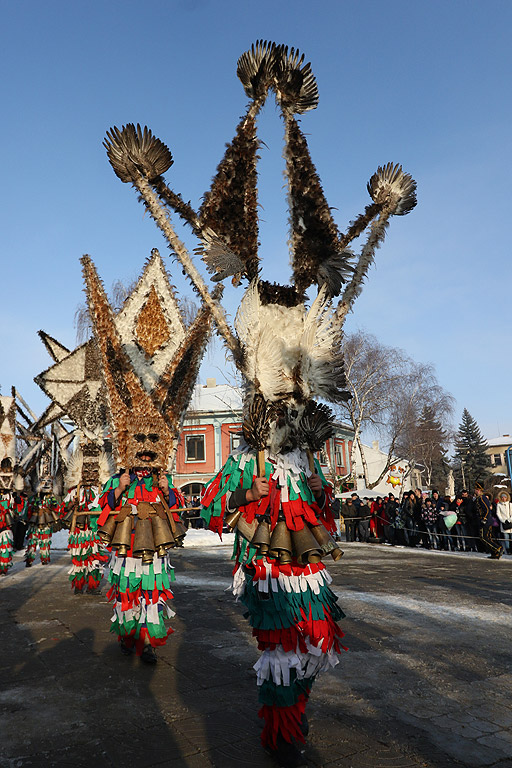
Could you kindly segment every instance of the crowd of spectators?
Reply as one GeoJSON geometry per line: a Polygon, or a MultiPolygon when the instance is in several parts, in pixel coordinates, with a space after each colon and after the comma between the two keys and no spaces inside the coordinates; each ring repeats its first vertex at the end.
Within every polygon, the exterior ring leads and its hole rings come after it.
{"type": "MultiPolygon", "coordinates": [[[[464,489],[453,497],[441,496],[436,489],[426,495],[419,489],[405,493],[400,501],[393,493],[372,500],[354,493],[340,505],[340,533],[344,524],[346,541],[373,542],[385,544],[450,551],[489,551],[482,539],[482,517],[477,499],[478,491],[471,495],[464,489]]],[[[507,494],[493,502],[489,498],[490,514],[485,524],[492,526],[492,538],[501,544],[505,553],[512,554],[512,505],[507,494]]]]}

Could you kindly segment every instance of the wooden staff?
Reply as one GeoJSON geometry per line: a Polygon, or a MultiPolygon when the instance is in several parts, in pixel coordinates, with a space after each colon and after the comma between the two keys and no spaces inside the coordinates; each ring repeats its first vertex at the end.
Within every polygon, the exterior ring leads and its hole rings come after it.
{"type": "Polygon", "coordinates": [[[257,453],[257,471],[258,477],[262,478],[266,477],[265,466],[265,459],[264,450],[259,449],[257,453]]]}
{"type": "Polygon", "coordinates": [[[316,473],[316,470],[314,462],[314,457],[313,452],[309,449],[307,449],[307,455],[309,464],[309,468],[312,473],[316,473]]]}
{"type": "Polygon", "coordinates": [[[73,514],[71,523],[70,534],[74,533],[76,526],[76,519],[79,513],[80,494],[81,488],[81,483],[79,482],[77,486],[76,506],[73,514]]]}

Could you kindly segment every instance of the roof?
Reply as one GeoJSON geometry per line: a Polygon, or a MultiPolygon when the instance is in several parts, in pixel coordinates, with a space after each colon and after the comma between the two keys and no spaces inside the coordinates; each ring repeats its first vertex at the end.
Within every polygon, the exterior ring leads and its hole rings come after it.
{"type": "Polygon", "coordinates": [[[504,435],[494,438],[492,438],[486,441],[488,447],[497,447],[504,446],[508,447],[512,445],[512,436],[507,434],[508,435],[504,435]]]}
{"type": "Polygon", "coordinates": [[[211,386],[196,384],[189,406],[188,411],[213,412],[241,412],[242,408],[242,392],[240,388],[228,384],[211,386]]]}

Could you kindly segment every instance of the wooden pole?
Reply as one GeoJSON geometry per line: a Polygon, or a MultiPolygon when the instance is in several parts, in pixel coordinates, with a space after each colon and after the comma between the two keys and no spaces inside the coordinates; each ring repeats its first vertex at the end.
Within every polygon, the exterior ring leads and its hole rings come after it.
{"type": "Polygon", "coordinates": [[[258,477],[262,478],[266,477],[265,466],[265,459],[264,450],[258,450],[257,455],[257,471],[258,477]]]}

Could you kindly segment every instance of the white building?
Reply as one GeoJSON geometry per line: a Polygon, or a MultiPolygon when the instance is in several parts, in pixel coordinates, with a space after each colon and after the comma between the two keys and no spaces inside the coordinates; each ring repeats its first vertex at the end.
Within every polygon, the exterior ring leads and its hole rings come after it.
{"type": "MultiPolygon", "coordinates": [[[[372,489],[374,493],[384,496],[391,492],[397,495],[421,486],[421,475],[418,469],[410,470],[409,462],[405,460],[398,460],[386,472],[380,482],[372,489]]],[[[377,479],[385,467],[388,454],[380,449],[378,440],[373,440],[371,446],[363,444],[363,451],[367,466],[370,483],[377,479]]],[[[355,458],[355,472],[358,492],[365,490],[365,484],[362,458],[358,447],[356,447],[355,458]]]]}

